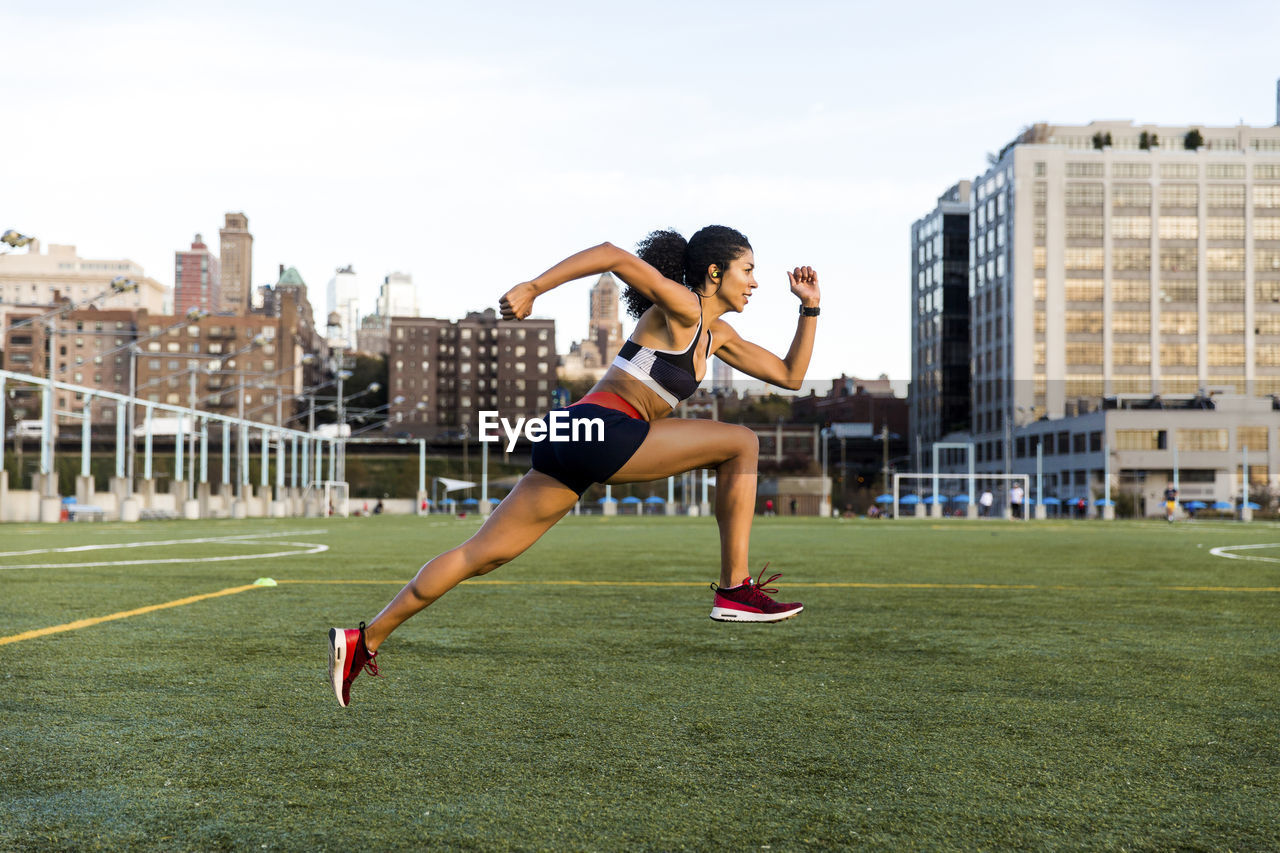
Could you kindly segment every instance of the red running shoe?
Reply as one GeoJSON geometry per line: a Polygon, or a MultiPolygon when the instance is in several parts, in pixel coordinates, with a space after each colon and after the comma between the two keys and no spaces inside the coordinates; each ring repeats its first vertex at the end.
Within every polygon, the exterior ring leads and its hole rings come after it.
{"type": "Polygon", "coordinates": [[[364,668],[373,676],[379,676],[378,669],[375,659],[377,652],[369,652],[365,640],[365,623],[361,622],[358,629],[346,629],[332,628],[329,632],[329,675],[332,686],[340,706],[345,707],[349,705],[351,684],[364,668]]]}
{"type": "MultiPolygon", "coordinates": [[[[749,622],[775,622],[792,618],[803,610],[803,605],[797,602],[787,603],[776,602],[767,593],[777,593],[777,589],[766,586],[780,577],[780,573],[776,573],[763,582],[749,578],[740,585],[730,588],[723,588],[712,582],[711,587],[715,592],[714,605],[709,618],[718,621],[749,622]]],[[[760,573],[761,578],[768,567],[767,563],[760,573]]]]}

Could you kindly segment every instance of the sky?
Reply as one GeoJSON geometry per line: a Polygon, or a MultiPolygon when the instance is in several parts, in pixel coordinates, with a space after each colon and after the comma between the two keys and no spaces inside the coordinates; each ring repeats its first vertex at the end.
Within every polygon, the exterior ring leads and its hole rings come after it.
{"type": "MultiPolygon", "coordinates": [[[[819,271],[823,311],[808,377],[821,385],[835,376],[910,378],[909,229],[950,185],[985,171],[987,159],[1031,123],[1129,119],[1139,122],[1274,125],[1280,60],[1280,4],[1265,2],[1188,3],[856,2],[492,2],[250,3],[54,2],[0,7],[0,224],[52,244],[74,244],[83,258],[128,258],[172,286],[174,257],[199,231],[214,250],[226,211],[246,212],[254,239],[254,284],[274,283],[280,264],[298,268],[320,313],[335,268],[353,265],[371,311],[379,284],[389,271],[412,273],[424,315],[453,318],[496,304],[503,292],[577,251],[605,241],[630,249],[650,229],[726,224],[745,232],[754,247],[760,289],[743,315],[727,319],[744,336],[783,355],[795,332],[798,303],[788,291],[785,270],[807,264],[819,271]]],[[[555,317],[560,352],[587,333],[589,283],[577,281],[539,298],[534,316],[555,317]]]]}

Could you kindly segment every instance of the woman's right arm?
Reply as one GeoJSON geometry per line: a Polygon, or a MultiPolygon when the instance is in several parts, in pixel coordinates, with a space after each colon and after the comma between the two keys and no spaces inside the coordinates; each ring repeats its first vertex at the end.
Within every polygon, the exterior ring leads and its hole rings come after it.
{"type": "Polygon", "coordinates": [[[521,320],[531,315],[534,298],[566,282],[610,271],[651,301],[659,305],[675,320],[691,325],[696,324],[701,313],[696,295],[683,285],[665,278],[658,270],[635,255],[606,242],[570,256],[530,281],[518,284],[499,300],[503,318],[521,320]]]}

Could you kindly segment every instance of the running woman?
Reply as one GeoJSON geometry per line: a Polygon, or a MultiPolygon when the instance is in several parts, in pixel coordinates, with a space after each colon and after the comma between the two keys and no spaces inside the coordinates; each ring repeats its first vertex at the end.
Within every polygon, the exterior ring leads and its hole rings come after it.
{"type": "Polygon", "coordinates": [[[657,480],[698,468],[715,468],[717,482],[715,510],[721,543],[720,583],[713,585],[712,620],[774,622],[794,617],[804,606],[774,601],[769,586],[778,576],[752,578],[747,555],[756,494],[758,439],[749,428],[714,421],[666,418],[682,400],[694,395],[712,354],[750,376],[793,390],[800,388],[812,353],[820,299],[817,273],[806,265],[787,273],[791,290],[800,301],[798,327],[787,355],[781,358],[739,336],[722,316],[743,311],[756,287],[754,252],[743,234],[723,226],[708,226],[687,241],[674,231],[654,231],[638,246],[638,257],[607,242],[566,258],[536,278],[513,287],[499,300],[504,321],[527,319],[538,296],[569,281],[611,272],[627,285],[623,296],[638,326],[604,376],[585,397],[565,409],[570,421],[600,419],[604,424],[604,441],[538,442],[533,445],[532,467],[469,540],[429,561],[367,626],[329,631],[329,673],[339,705],[348,706],[352,682],[364,668],[377,675],[376,655],[382,643],[399,625],[464,580],[487,573],[519,556],[570,510],[592,483],[622,484],[657,480]]]}

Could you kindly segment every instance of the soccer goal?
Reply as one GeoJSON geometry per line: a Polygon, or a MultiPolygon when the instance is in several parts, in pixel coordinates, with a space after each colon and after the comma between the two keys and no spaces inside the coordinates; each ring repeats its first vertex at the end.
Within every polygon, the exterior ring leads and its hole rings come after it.
{"type": "Polygon", "coordinates": [[[348,517],[350,513],[349,484],[343,481],[321,481],[317,486],[322,498],[321,512],[326,515],[348,517]]]}
{"type": "Polygon", "coordinates": [[[894,473],[892,497],[894,517],[993,517],[1027,520],[1033,513],[1027,511],[1032,507],[1029,474],[961,473],[894,473]]]}

